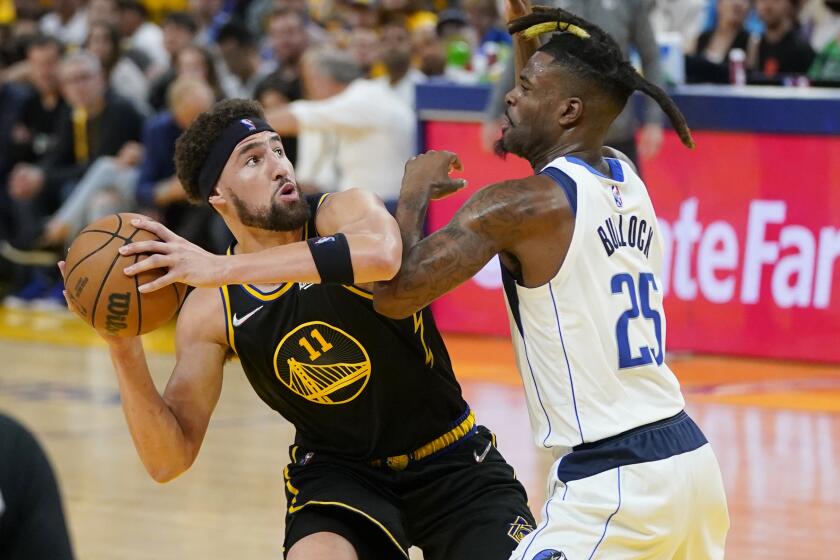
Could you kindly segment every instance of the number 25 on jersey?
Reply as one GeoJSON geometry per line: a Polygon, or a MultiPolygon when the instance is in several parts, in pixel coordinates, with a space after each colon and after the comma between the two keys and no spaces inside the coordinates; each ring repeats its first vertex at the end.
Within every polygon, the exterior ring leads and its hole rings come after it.
{"type": "Polygon", "coordinates": [[[629,273],[620,273],[611,278],[611,289],[613,294],[628,294],[630,301],[630,307],[619,318],[616,325],[616,332],[619,363],[619,369],[631,368],[655,363],[660,366],[663,362],[662,325],[661,314],[650,307],[650,291],[659,292],[653,273],[639,273],[638,284],[629,273]],[[656,342],[656,349],[649,346],[638,346],[638,355],[634,356],[634,349],[631,349],[628,330],[632,320],[639,320],[640,314],[645,322],[651,321],[656,342]]]}

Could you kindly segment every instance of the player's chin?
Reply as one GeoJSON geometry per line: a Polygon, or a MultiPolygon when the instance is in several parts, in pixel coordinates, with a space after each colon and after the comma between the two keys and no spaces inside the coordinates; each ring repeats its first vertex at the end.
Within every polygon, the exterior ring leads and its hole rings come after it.
{"type": "Polygon", "coordinates": [[[503,136],[497,140],[494,145],[494,154],[501,158],[505,159],[509,151],[506,145],[504,136],[503,136]]]}

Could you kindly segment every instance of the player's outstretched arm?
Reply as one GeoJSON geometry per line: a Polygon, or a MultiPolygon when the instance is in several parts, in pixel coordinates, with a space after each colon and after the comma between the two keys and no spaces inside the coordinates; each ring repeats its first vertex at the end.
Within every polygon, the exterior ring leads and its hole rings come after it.
{"type": "Polygon", "coordinates": [[[374,305],[377,311],[392,318],[407,317],[472,277],[496,254],[506,253],[515,258],[534,239],[547,234],[564,216],[565,209],[557,206],[556,188],[548,177],[536,176],[489,185],[472,195],[444,228],[423,239],[422,232],[429,200],[440,197],[442,190],[456,190],[452,180],[447,188],[446,175],[458,157],[448,152],[428,152],[407,163],[397,213],[397,220],[403,235],[403,258],[399,273],[390,282],[377,282],[374,288],[374,305]]]}
{"type": "Polygon", "coordinates": [[[349,245],[355,283],[360,284],[389,279],[395,275],[400,267],[402,252],[402,243],[400,229],[395,220],[387,210],[379,197],[369,192],[358,189],[351,189],[326,196],[319,209],[316,218],[316,227],[320,236],[329,236],[339,232],[345,235],[349,245]]]}
{"type": "MultiPolygon", "coordinates": [[[[160,223],[147,219],[132,220],[132,225],[156,234],[162,241],[141,241],[122,246],[119,251],[123,256],[148,253],[153,255],[124,269],[124,273],[131,276],[156,268],[167,268],[165,274],[139,288],[141,292],[155,291],[177,281],[197,287],[215,287],[231,284],[270,284],[286,282],[322,283],[322,279],[307,242],[294,242],[251,253],[232,255],[214,255],[172,232],[160,223]]],[[[316,226],[320,235],[329,237],[342,232],[348,244],[353,279],[342,283],[364,284],[392,278],[400,265],[401,245],[399,228],[376,195],[355,189],[329,195],[318,211],[316,226]]]]}
{"type": "Polygon", "coordinates": [[[195,290],[188,297],[179,315],[176,333],[176,365],[162,396],[158,391],[153,382],[139,337],[123,338],[108,337],[110,354],[116,371],[123,409],[138,455],[152,478],[158,482],[167,482],[187,470],[196,458],[221,390],[223,366],[227,348],[224,330],[224,314],[217,290],[195,290]]]}

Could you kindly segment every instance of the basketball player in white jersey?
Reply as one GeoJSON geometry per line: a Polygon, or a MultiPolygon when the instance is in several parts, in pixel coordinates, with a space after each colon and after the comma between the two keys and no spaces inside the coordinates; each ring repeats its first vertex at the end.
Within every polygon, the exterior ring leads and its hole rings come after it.
{"type": "Polygon", "coordinates": [[[664,361],[666,327],[661,279],[663,247],[655,213],[645,186],[629,163],[604,156],[603,137],[635,89],[658,100],[686,147],[694,146],[683,116],[663,91],[643,79],[623,57],[617,44],[601,29],[562,10],[526,10],[509,25],[520,45],[543,31],[557,32],[527,60],[514,89],[506,95],[507,109],[499,149],[528,159],[536,175],[489,186],[475,193],[444,228],[422,240],[422,226],[429,199],[444,196],[460,186],[447,172],[461,165],[453,153],[432,151],[408,163],[397,212],[404,248],[401,272],[390,282],[377,285],[374,303],[380,312],[393,317],[405,317],[474,275],[496,254],[501,260],[513,341],[525,390],[536,445],[552,449],[557,459],[549,474],[548,493],[540,525],[519,544],[512,560],[663,559],[722,559],[729,520],[719,465],[702,432],[686,414],[678,382],[664,361]]]}

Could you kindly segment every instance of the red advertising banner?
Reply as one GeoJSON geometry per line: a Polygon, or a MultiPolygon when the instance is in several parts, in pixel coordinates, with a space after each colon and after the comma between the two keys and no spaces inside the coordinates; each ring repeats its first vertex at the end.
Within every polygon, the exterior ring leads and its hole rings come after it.
{"type": "MultiPolygon", "coordinates": [[[[655,159],[645,162],[643,172],[659,217],[666,253],[662,282],[666,291],[668,349],[822,361],[840,362],[840,143],[840,138],[740,133],[695,132],[696,150],[686,150],[673,133],[667,133],[663,149],[655,159]]],[[[461,156],[470,185],[466,192],[432,204],[429,223],[432,231],[444,225],[464,200],[479,186],[532,173],[527,163],[515,157],[504,161],[480,149],[478,124],[435,122],[426,123],[427,148],[453,150],[461,156]]],[[[473,279],[433,305],[438,324],[445,331],[507,335],[508,323],[496,260],[473,279]]]]}

